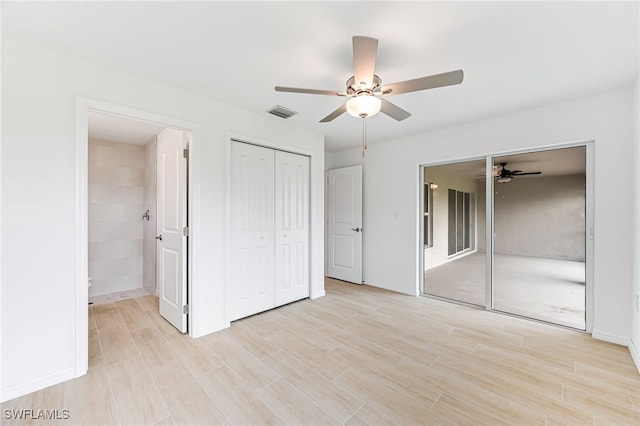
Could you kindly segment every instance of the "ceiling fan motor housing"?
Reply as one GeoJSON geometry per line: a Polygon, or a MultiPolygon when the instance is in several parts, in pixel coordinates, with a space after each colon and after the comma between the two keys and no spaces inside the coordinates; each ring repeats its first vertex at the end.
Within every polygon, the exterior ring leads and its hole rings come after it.
{"type": "Polygon", "coordinates": [[[363,88],[360,84],[355,81],[355,76],[351,76],[346,83],[347,89],[346,91],[348,96],[356,96],[364,92],[371,94],[374,92],[379,92],[381,85],[382,80],[379,76],[374,74],[372,81],[372,87],[368,88],[363,88]]]}
{"type": "Polygon", "coordinates": [[[402,121],[412,115],[406,111],[381,97],[385,96],[394,95],[447,86],[461,83],[463,79],[463,71],[459,70],[398,82],[382,87],[382,80],[375,72],[375,67],[378,44],[378,40],[372,37],[358,36],[352,36],[353,48],[354,75],[347,80],[345,92],[276,86],[275,91],[309,94],[337,96],[346,96],[352,98],[346,103],[319,121],[323,123],[329,122],[346,112],[359,117],[365,117],[370,116],[380,111],[397,121],[402,121]]]}

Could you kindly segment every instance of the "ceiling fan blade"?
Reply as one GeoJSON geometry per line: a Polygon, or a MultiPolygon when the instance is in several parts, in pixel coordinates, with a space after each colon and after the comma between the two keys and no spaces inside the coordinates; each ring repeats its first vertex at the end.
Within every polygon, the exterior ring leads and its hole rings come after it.
{"type": "Polygon", "coordinates": [[[344,104],[337,109],[321,120],[320,119],[321,124],[323,122],[329,122],[346,112],[346,104],[344,104]]]}
{"type": "Polygon", "coordinates": [[[401,108],[390,102],[386,100],[381,98],[381,112],[382,112],[398,121],[401,121],[411,116],[411,114],[401,108]]]}
{"type": "Polygon", "coordinates": [[[514,176],[532,175],[537,175],[543,173],[539,171],[536,172],[527,172],[521,173],[523,172],[518,173],[512,172],[511,175],[514,176]]]}
{"type": "Polygon", "coordinates": [[[384,95],[393,95],[417,91],[446,86],[460,84],[463,80],[463,70],[457,70],[449,72],[434,75],[396,83],[384,86],[380,92],[384,95]]]}
{"type": "Polygon", "coordinates": [[[347,96],[346,92],[343,92],[324,90],[309,89],[277,86],[275,86],[275,91],[282,92],[298,93],[307,94],[329,95],[340,96],[347,96]]]}
{"type": "Polygon", "coordinates": [[[374,75],[376,58],[377,54],[378,40],[373,38],[361,36],[355,36],[352,38],[353,46],[353,54],[354,70],[355,84],[360,88],[361,83],[365,83],[365,88],[372,88],[374,75]]]}

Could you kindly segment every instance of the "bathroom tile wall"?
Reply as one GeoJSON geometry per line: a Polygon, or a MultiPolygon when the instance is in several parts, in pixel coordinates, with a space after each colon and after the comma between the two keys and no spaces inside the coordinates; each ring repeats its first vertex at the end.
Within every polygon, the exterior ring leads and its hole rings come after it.
{"type": "Polygon", "coordinates": [[[148,209],[150,213],[149,221],[143,221],[143,267],[144,271],[143,286],[149,294],[156,294],[156,242],[155,238],[156,234],[156,205],[157,193],[156,184],[157,178],[156,174],[157,150],[157,146],[155,136],[154,139],[145,145],[145,168],[144,191],[144,210],[148,209]]]}
{"type": "Polygon", "coordinates": [[[89,292],[90,297],[143,287],[143,225],[142,216],[146,208],[144,195],[145,183],[145,147],[140,145],[132,145],[94,139],[89,139],[88,163],[89,167],[88,187],[89,197],[88,216],[89,234],[89,275],[94,280],[89,292]]]}

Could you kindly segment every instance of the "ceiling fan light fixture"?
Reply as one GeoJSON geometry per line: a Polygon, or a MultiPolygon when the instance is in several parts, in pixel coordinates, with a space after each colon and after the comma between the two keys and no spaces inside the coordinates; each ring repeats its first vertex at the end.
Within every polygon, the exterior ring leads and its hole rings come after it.
{"type": "Polygon", "coordinates": [[[396,120],[401,121],[411,116],[411,114],[385,99],[378,97],[413,92],[462,83],[464,75],[462,69],[395,83],[383,87],[381,78],[375,72],[378,44],[378,40],[372,37],[360,36],[352,37],[354,74],[347,80],[345,92],[279,86],[275,86],[276,91],[283,92],[350,97],[348,101],[319,121],[326,124],[346,112],[351,116],[362,118],[362,134],[363,148],[362,153],[363,159],[367,148],[366,137],[366,119],[380,112],[396,120]]]}
{"type": "Polygon", "coordinates": [[[346,105],[347,112],[352,116],[365,118],[370,117],[378,113],[381,109],[381,100],[374,95],[364,94],[353,97],[349,100],[346,105]]]}
{"type": "Polygon", "coordinates": [[[511,181],[513,179],[510,177],[501,177],[497,179],[497,182],[502,183],[507,183],[511,181]]]}

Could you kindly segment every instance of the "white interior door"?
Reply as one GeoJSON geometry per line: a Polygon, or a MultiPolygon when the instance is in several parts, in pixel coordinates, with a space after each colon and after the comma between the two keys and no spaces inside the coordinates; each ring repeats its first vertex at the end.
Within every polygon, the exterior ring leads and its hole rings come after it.
{"type": "Polygon", "coordinates": [[[187,332],[187,316],[184,308],[187,303],[186,237],[184,235],[184,229],[186,225],[186,214],[187,160],[184,155],[185,142],[186,135],[181,131],[173,129],[164,129],[157,137],[157,246],[159,309],[161,315],[183,333],[187,332]]]}
{"type": "Polygon", "coordinates": [[[309,297],[309,157],[280,151],[275,152],[275,216],[276,220],[275,263],[275,307],[309,297]]]}
{"type": "Polygon", "coordinates": [[[231,145],[230,232],[230,263],[227,305],[228,318],[230,321],[270,309],[274,307],[274,242],[275,238],[274,201],[274,150],[234,141],[231,145]]]}
{"type": "Polygon", "coordinates": [[[329,170],[328,177],[328,276],[338,279],[359,284],[362,282],[362,166],[351,167],[329,170]]]}

